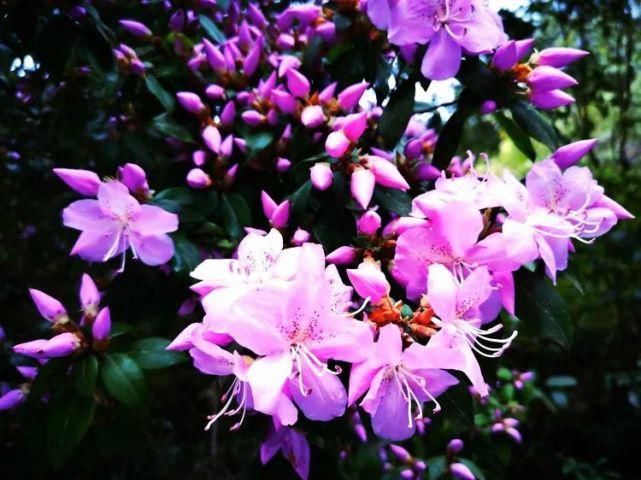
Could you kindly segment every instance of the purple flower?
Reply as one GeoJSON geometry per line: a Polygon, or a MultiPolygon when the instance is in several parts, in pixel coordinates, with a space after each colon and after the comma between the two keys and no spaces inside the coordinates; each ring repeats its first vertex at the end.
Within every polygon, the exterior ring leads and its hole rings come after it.
{"type": "Polygon", "coordinates": [[[316,163],[310,170],[310,178],[313,186],[317,189],[323,191],[328,189],[332,185],[333,181],[333,173],[329,164],[320,162],[322,163],[316,163]]]}
{"type": "Polygon", "coordinates": [[[100,179],[96,173],[91,171],[86,170],[74,169],[56,168],[52,170],[64,183],[75,191],[85,196],[96,196],[101,183],[100,179]]]}
{"type": "Polygon", "coordinates": [[[98,312],[98,308],[101,296],[95,283],[91,277],[87,274],[83,274],[81,281],[80,291],[79,289],[80,304],[83,312],[86,317],[94,318],[98,312]]]}
{"type": "Polygon", "coordinates": [[[201,115],[207,111],[207,108],[198,95],[192,92],[178,92],[176,96],[181,106],[191,113],[197,115],[201,115]]]}
{"type": "Polygon", "coordinates": [[[118,181],[111,181],[100,186],[96,200],[78,200],[63,210],[63,225],[79,230],[82,232],[71,252],[88,261],[104,262],[122,253],[124,266],[124,255],[127,249],[131,248],[133,255],[147,265],[159,265],[167,262],[174,255],[174,245],[167,233],[176,231],[178,227],[178,216],[156,206],[142,205],[129,194],[127,187],[118,181]]]}
{"type": "Polygon", "coordinates": [[[25,402],[26,400],[26,395],[22,389],[14,389],[7,392],[0,396],[0,411],[4,411],[12,409],[25,402]]]}
{"type": "Polygon", "coordinates": [[[347,269],[347,275],[355,290],[361,298],[368,299],[375,305],[388,296],[391,288],[389,283],[385,275],[381,270],[379,265],[372,261],[366,261],[361,262],[357,269],[347,269]]]}
{"type": "Polygon", "coordinates": [[[69,318],[65,308],[60,301],[39,290],[33,289],[29,289],[32,300],[42,317],[48,321],[53,323],[64,322],[68,321],[69,318]]]}
{"type": "Polygon", "coordinates": [[[110,334],[112,325],[111,320],[110,311],[108,307],[104,307],[98,314],[92,326],[92,335],[94,340],[102,341],[107,340],[110,334]]]}
{"type": "Polygon", "coordinates": [[[305,480],[309,477],[310,461],[310,448],[308,443],[303,434],[295,429],[274,425],[270,429],[267,437],[260,447],[260,455],[261,461],[264,465],[271,460],[277,452],[282,452],[283,457],[287,459],[301,479],[305,480]]]}
{"type": "Polygon", "coordinates": [[[40,339],[14,345],[13,350],[17,353],[29,357],[37,359],[45,359],[69,356],[79,348],[81,344],[80,339],[74,333],[66,332],[55,336],[48,340],[40,339]]]}
{"type": "Polygon", "coordinates": [[[148,27],[141,23],[137,21],[131,20],[120,20],[119,23],[127,32],[138,38],[144,39],[152,37],[152,32],[148,27]]]}
{"type": "Polygon", "coordinates": [[[121,182],[128,188],[132,195],[136,196],[139,198],[146,198],[150,197],[150,189],[147,180],[145,171],[138,165],[132,163],[128,163],[118,168],[118,175],[121,182]]]}
{"type": "Polygon", "coordinates": [[[350,374],[349,387],[349,405],[353,404],[367,391],[360,405],[371,415],[373,431],[379,436],[394,441],[404,440],[412,436],[416,429],[416,420],[422,418],[423,413],[422,406],[425,401],[435,401],[435,412],[441,408],[435,398],[458,381],[447,372],[431,369],[427,365],[427,348],[416,342],[403,351],[400,329],[394,325],[388,325],[380,329],[379,337],[366,361],[353,366],[350,374]]]}

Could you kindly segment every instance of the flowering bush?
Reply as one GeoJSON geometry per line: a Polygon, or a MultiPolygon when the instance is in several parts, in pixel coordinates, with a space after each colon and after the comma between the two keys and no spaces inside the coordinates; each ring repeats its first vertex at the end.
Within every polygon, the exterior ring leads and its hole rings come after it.
{"type": "Polygon", "coordinates": [[[51,462],[61,467],[92,428],[122,408],[134,411],[147,403],[146,370],[160,370],[188,360],[201,375],[223,377],[220,401],[202,426],[208,431],[219,425],[241,437],[247,423],[258,423],[264,432],[260,446],[247,453],[267,463],[280,451],[301,478],[308,478],[313,460],[306,434],[312,431],[317,447],[325,442],[317,423],[333,421],[351,427],[335,460],[348,476],[355,439],[377,447],[381,470],[407,477],[481,479],[478,465],[462,456],[463,441],[451,439],[443,456],[434,451],[415,456],[398,443],[424,434],[430,422],[474,397],[476,429],[486,436],[504,436],[520,444],[519,418],[524,416],[514,390],[532,393],[531,374],[499,370],[499,382],[487,379],[486,360],[500,358],[520,332],[568,344],[567,312],[553,286],[577,247],[583,249],[632,214],[605,194],[588,169],[577,164],[596,145],[593,139],[562,145],[556,132],[539,110],[562,108],[575,100],[563,90],[579,83],[562,69],[588,53],[565,47],[541,48],[534,39],[509,39],[498,14],[480,0],[382,0],[329,2],[325,5],[203,0],[187,6],[177,1],[145,5],[134,19],[110,5],[56,5],[50,23],[92,33],[97,46],[57,69],[43,63],[63,91],[66,74],[96,80],[112,59],[101,58],[107,45],[117,68],[105,78],[111,97],[108,118],[99,119],[97,141],[108,143],[132,134],[154,140],[146,162],[137,160],[135,140],[126,155],[115,153],[116,174],[96,166],[58,164],[51,170],[77,197],[61,211],[62,225],[81,232],[70,251],[86,269],[101,269],[100,290],[87,274],[82,277],[78,320],[55,298],[32,288],[33,303],[52,328],[42,338],[9,345],[24,383],[9,383],[0,400],[0,410],[39,409],[47,410],[51,462]],[[159,270],[180,289],[181,305],[172,325],[173,340],[158,337],[159,331],[136,331],[136,318],[112,318],[109,307],[100,308],[101,296],[125,280],[137,262],[159,270]],[[492,115],[517,148],[533,161],[523,181],[471,145],[461,145],[464,124],[481,115],[492,115]],[[457,108],[444,125],[431,124],[421,111],[420,94],[440,80],[458,79],[457,108]],[[152,164],[156,150],[168,158],[149,170],[162,170],[157,185],[139,164],[152,164]]]}

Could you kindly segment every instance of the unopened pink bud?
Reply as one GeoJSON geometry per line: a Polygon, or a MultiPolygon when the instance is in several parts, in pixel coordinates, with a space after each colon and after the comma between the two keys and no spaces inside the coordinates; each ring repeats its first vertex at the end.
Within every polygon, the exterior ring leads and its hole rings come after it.
{"type": "Polygon", "coordinates": [[[368,166],[375,178],[377,183],[384,186],[405,191],[409,190],[410,186],[393,163],[381,157],[370,155],[367,158],[368,166]]]}
{"type": "Polygon", "coordinates": [[[261,191],[261,202],[264,215],[269,219],[272,217],[277,207],[277,204],[266,191],[261,191]]]}
{"type": "Polygon", "coordinates": [[[333,173],[329,164],[324,162],[313,165],[310,170],[310,178],[313,186],[317,189],[321,191],[327,190],[331,186],[333,182],[333,173]]]}
{"type": "Polygon", "coordinates": [[[274,102],[278,109],[284,113],[293,114],[297,109],[298,103],[294,96],[287,92],[282,90],[273,90],[272,94],[272,98],[274,102]]]}
{"type": "Polygon", "coordinates": [[[412,457],[409,451],[403,447],[399,445],[395,444],[390,444],[389,447],[391,452],[399,461],[404,463],[409,461],[412,457]]]}
{"type": "Polygon", "coordinates": [[[202,189],[210,187],[212,185],[212,181],[209,175],[199,168],[194,168],[189,171],[186,178],[187,184],[191,187],[197,189],[202,189]]]}
{"type": "Polygon", "coordinates": [[[527,76],[526,81],[531,89],[538,91],[546,91],[566,88],[575,86],[579,83],[572,77],[559,69],[549,66],[538,66],[527,76]]]}
{"type": "Polygon", "coordinates": [[[285,158],[279,157],[278,156],[276,163],[276,169],[279,173],[283,173],[287,171],[291,168],[291,161],[285,158]]]}
{"type": "Polygon", "coordinates": [[[329,253],[326,257],[326,261],[331,264],[340,265],[347,265],[351,264],[355,262],[357,258],[357,251],[354,247],[348,246],[342,246],[329,253]]]}
{"type": "Polygon", "coordinates": [[[371,236],[375,235],[378,230],[381,226],[381,218],[379,214],[373,210],[369,210],[360,217],[357,223],[358,232],[364,235],[371,236]]]}
{"type": "Polygon", "coordinates": [[[545,65],[558,68],[564,67],[590,54],[589,52],[582,50],[571,48],[554,47],[542,50],[533,56],[532,62],[536,65],[545,65]]]}
{"type": "Polygon", "coordinates": [[[352,110],[359,102],[363,94],[367,89],[369,87],[369,83],[365,82],[360,83],[349,86],[339,93],[338,97],[338,101],[340,106],[344,111],[348,112],[352,110]]]}
{"type": "Polygon", "coordinates": [[[176,96],[181,106],[191,113],[196,115],[200,115],[204,113],[207,108],[202,101],[198,95],[192,92],[178,92],[176,96]]]}
{"type": "Polygon", "coordinates": [[[517,48],[515,40],[510,40],[497,49],[492,60],[492,66],[500,71],[506,71],[513,67],[518,62],[517,53],[517,48]]]}
{"type": "Polygon", "coordinates": [[[530,99],[533,105],[541,109],[554,109],[569,105],[575,102],[575,98],[561,90],[549,90],[551,91],[534,92],[530,95],[530,99]]]}
{"type": "Polygon", "coordinates": [[[296,70],[291,69],[286,72],[287,85],[288,89],[294,96],[302,98],[307,96],[310,91],[310,85],[309,81],[306,77],[296,70]]]}
{"type": "Polygon", "coordinates": [[[202,134],[202,138],[207,147],[214,153],[218,153],[220,148],[221,142],[221,136],[219,130],[215,126],[209,125],[203,130],[202,134]]]}
{"type": "Polygon", "coordinates": [[[138,38],[148,38],[152,36],[152,32],[149,28],[140,22],[132,20],[120,20],[119,23],[127,32],[134,36],[138,38]]]}
{"type": "Polygon", "coordinates": [[[566,169],[576,164],[595,147],[598,142],[597,139],[591,139],[587,140],[581,140],[562,147],[553,153],[551,157],[558,166],[562,169],[566,169]]]}
{"type": "Polygon", "coordinates": [[[412,217],[400,217],[391,221],[387,224],[383,230],[382,235],[384,237],[399,235],[408,230],[414,228],[427,225],[428,221],[424,219],[412,217]]]}
{"type": "Polygon", "coordinates": [[[301,115],[301,123],[306,127],[311,129],[316,128],[323,124],[325,120],[324,112],[322,107],[318,105],[312,105],[304,108],[301,115]]]}
{"type": "Polygon", "coordinates": [[[91,277],[87,274],[83,274],[81,281],[80,292],[79,290],[80,303],[83,311],[86,315],[95,316],[97,312],[97,308],[100,302],[100,294],[96,285],[91,277]]]}
{"type": "Polygon", "coordinates": [[[67,356],[69,355],[79,348],[80,344],[80,340],[74,333],[66,332],[55,336],[48,340],[45,346],[43,347],[42,352],[43,357],[48,358],[57,358],[67,356]]]}
{"type": "Polygon", "coordinates": [[[528,38],[530,39],[517,40],[515,43],[517,51],[517,59],[519,60],[523,58],[531,51],[533,46],[535,42],[535,38],[528,38]]]}
{"type": "Polygon", "coordinates": [[[225,96],[225,92],[224,88],[218,85],[214,84],[211,84],[206,88],[205,93],[208,98],[212,100],[219,100],[224,98],[225,96]]]}
{"type": "Polygon", "coordinates": [[[309,241],[311,237],[310,233],[308,231],[298,228],[292,237],[291,241],[293,245],[298,246],[299,246],[309,241]]]}
{"type": "Polygon", "coordinates": [[[367,209],[373,195],[376,179],[373,173],[367,169],[358,169],[352,174],[350,188],[352,196],[359,206],[364,209],[367,209]]]}
{"type": "Polygon", "coordinates": [[[100,179],[96,173],[91,171],[86,170],[74,169],[56,168],[52,170],[64,183],[75,191],[86,196],[96,196],[101,183],[100,179]]]}
{"type": "Polygon", "coordinates": [[[247,16],[251,23],[252,23],[257,27],[261,29],[265,28],[268,24],[268,23],[259,6],[249,1],[247,8],[247,16]]]}
{"type": "Polygon", "coordinates": [[[233,125],[235,119],[236,113],[236,107],[234,101],[228,101],[225,105],[220,115],[220,120],[223,125],[228,126],[233,125]]]}
{"type": "Polygon", "coordinates": [[[16,368],[18,371],[22,376],[24,378],[28,380],[34,380],[38,373],[38,367],[22,366],[17,366],[16,368]]]}
{"type": "Polygon", "coordinates": [[[42,317],[51,322],[56,322],[67,317],[67,312],[61,302],[45,293],[35,289],[29,289],[31,297],[35,305],[42,317]]]}
{"type": "Polygon", "coordinates": [[[336,27],[334,22],[330,21],[327,21],[322,23],[316,27],[316,32],[324,41],[329,43],[334,41],[336,37],[336,27]]]}
{"type": "Polygon", "coordinates": [[[243,74],[247,77],[252,77],[257,70],[260,63],[261,55],[263,48],[263,43],[261,38],[255,42],[253,47],[249,52],[243,63],[243,74]]]}
{"type": "Polygon", "coordinates": [[[496,111],[498,107],[496,102],[492,100],[486,100],[481,104],[480,109],[480,113],[484,115],[487,115],[495,112],[496,111]]]}
{"type": "Polygon", "coordinates": [[[15,389],[7,392],[4,395],[0,396],[0,411],[4,411],[12,409],[18,406],[26,401],[26,397],[22,389],[15,389]]]}
{"type": "Polygon", "coordinates": [[[197,150],[193,152],[192,157],[192,161],[195,165],[199,167],[203,166],[206,162],[207,158],[207,152],[203,150],[197,150]]]}
{"type": "Polygon", "coordinates": [[[400,472],[400,478],[404,480],[411,480],[415,478],[415,474],[413,470],[408,468],[404,469],[400,472]]]}
{"type": "Polygon", "coordinates": [[[235,164],[228,168],[228,169],[226,173],[225,174],[224,181],[224,185],[228,187],[232,185],[234,182],[236,178],[237,173],[239,166],[238,164],[235,164]]]}
{"type": "Polygon", "coordinates": [[[118,168],[118,172],[120,180],[129,190],[133,194],[147,195],[149,192],[149,187],[145,171],[138,164],[128,163],[118,168]]]}
{"type": "Polygon", "coordinates": [[[463,440],[456,438],[451,440],[448,444],[447,449],[450,454],[456,454],[463,450],[464,446],[463,440]]]}
{"type": "Polygon", "coordinates": [[[462,480],[475,480],[475,477],[469,468],[465,465],[461,463],[452,463],[450,466],[450,472],[455,479],[462,480]]]}
{"type": "Polygon", "coordinates": [[[367,114],[368,113],[364,112],[348,115],[347,115],[342,123],[341,128],[346,137],[352,142],[356,142],[362,136],[365,131],[367,127],[367,114]]]}
{"type": "Polygon", "coordinates": [[[390,289],[390,285],[384,274],[376,264],[370,261],[364,261],[359,265],[357,269],[347,269],[347,275],[352,285],[359,296],[364,299],[369,298],[374,306],[389,294],[390,289]]]}
{"type": "Polygon", "coordinates": [[[207,60],[211,68],[216,71],[223,71],[227,70],[227,62],[224,55],[217,46],[213,45],[209,40],[203,38],[203,49],[207,58],[207,60]]]}
{"type": "Polygon", "coordinates": [[[290,210],[290,201],[286,200],[277,206],[269,220],[272,226],[277,229],[286,227],[288,223],[290,210]]]}
{"type": "Polygon", "coordinates": [[[92,326],[92,335],[94,340],[102,341],[107,339],[109,337],[111,330],[111,322],[110,311],[108,307],[104,307],[98,314],[92,326]]]}
{"type": "Polygon", "coordinates": [[[319,94],[318,97],[319,101],[323,104],[325,104],[331,100],[334,96],[337,85],[337,82],[333,82],[322,90],[319,94]]]}
{"type": "Polygon", "coordinates": [[[335,158],[339,158],[345,154],[351,144],[350,140],[348,139],[342,131],[336,131],[329,134],[326,140],[325,144],[325,148],[328,154],[335,158]]]}
{"type": "Polygon", "coordinates": [[[175,12],[171,16],[169,20],[169,26],[172,31],[177,32],[181,31],[184,27],[185,23],[185,15],[183,10],[180,9],[175,12]]]}
{"type": "Polygon", "coordinates": [[[261,124],[265,121],[265,116],[260,113],[254,110],[249,110],[242,113],[241,116],[244,122],[251,126],[257,126],[261,124]]]}

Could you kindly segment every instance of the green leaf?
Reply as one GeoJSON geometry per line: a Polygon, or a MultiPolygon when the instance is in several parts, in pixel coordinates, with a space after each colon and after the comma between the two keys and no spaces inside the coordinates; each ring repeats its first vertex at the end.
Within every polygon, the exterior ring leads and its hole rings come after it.
{"type": "Polygon", "coordinates": [[[112,339],[126,334],[130,332],[133,328],[133,327],[125,323],[121,322],[113,322],[112,325],[110,336],[112,339]]]}
{"type": "Polygon", "coordinates": [[[377,186],[374,193],[374,198],[376,203],[391,213],[395,213],[402,216],[408,215],[411,209],[411,197],[405,192],[395,189],[377,186]]]}
{"type": "Polygon", "coordinates": [[[444,474],[447,467],[447,461],[445,456],[441,455],[441,456],[432,457],[427,460],[429,475],[429,479],[438,479],[444,474]]]}
{"type": "Polygon", "coordinates": [[[201,13],[199,16],[200,25],[208,36],[217,43],[220,44],[225,43],[226,39],[225,35],[211,19],[207,16],[201,13]]]}
{"type": "Polygon", "coordinates": [[[107,391],[116,399],[122,403],[129,406],[139,406],[143,404],[147,395],[145,380],[142,371],[139,366],[130,356],[120,353],[114,353],[104,357],[102,365],[101,374],[102,380],[107,391]]]}
{"type": "Polygon", "coordinates": [[[172,112],[175,106],[175,101],[173,95],[164,88],[154,76],[148,74],[145,78],[145,82],[148,89],[159,101],[163,106],[167,112],[172,112]]]}
{"type": "Polygon", "coordinates": [[[99,364],[97,358],[93,355],[88,355],[75,364],[74,371],[75,386],[78,392],[83,395],[92,397],[95,389],[99,368],[99,364]]]}
{"type": "Polygon", "coordinates": [[[166,113],[153,117],[152,123],[152,127],[163,134],[185,142],[195,142],[189,131],[174,120],[166,113]]]}
{"type": "Polygon", "coordinates": [[[516,294],[516,315],[521,321],[520,334],[528,336],[542,336],[552,340],[566,350],[570,349],[573,334],[570,316],[566,305],[563,299],[552,285],[546,278],[522,269],[515,274],[516,294]]]}
{"type": "Polygon", "coordinates": [[[543,118],[535,108],[525,101],[516,101],[510,108],[514,121],[521,129],[531,137],[547,146],[552,151],[559,147],[558,139],[555,131],[548,121],[543,118]]]}
{"type": "Polygon", "coordinates": [[[237,194],[225,194],[221,196],[221,205],[223,220],[227,232],[232,238],[239,239],[243,234],[243,227],[251,224],[251,213],[248,205],[243,197],[237,194]]]}
{"type": "Polygon", "coordinates": [[[458,101],[458,108],[444,126],[439,135],[432,162],[434,166],[442,170],[448,166],[458,150],[461,140],[465,123],[473,114],[477,112],[481,102],[479,98],[469,90],[464,90],[460,95],[458,101]]]}
{"type": "Polygon", "coordinates": [[[311,181],[309,180],[304,183],[289,197],[292,207],[292,212],[295,217],[299,219],[304,215],[310,195],[312,187],[311,181]]]}
{"type": "Polygon", "coordinates": [[[411,77],[403,82],[391,93],[390,99],[379,121],[379,131],[387,148],[391,149],[396,145],[406,129],[414,110],[416,83],[415,77],[411,77]]]}
{"type": "Polygon", "coordinates": [[[95,404],[93,398],[77,395],[70,391],[69,393],[54,399],[48,407],[49,413],[46,420],[47,448],[51,460],[56,467],[62,466],[76,447],[84,437],[92,423],[95,411],[95,404]]]}
{"type": "Polygon", "coordinates": [[[536,152],[528,135],[525,134],[513,121],[503,114],[499,112],[496,112],[495,117],[500,125],[513,142],[517,148],[531,160],[536,160],[536,152]]]}
{"type": "Polygon", "coordinates": [[[175,272],[180,273],[178,272],[188,273],[192,271],[200,264],[202,260],[200,252],[195,244],[189,240],[184,235],[176,234],[172,236],[174,242],[175,250],[173,261],[173,268],[175,272]]]}
{"type": "Polygon", "coordinates": [[[166,347],[172,342],[166,339],[158,337],[152,337],[137,341],[132,346],[129,354],[139,365],[142,369],[162,369],[182,362],[186,360],[185,355],[181,352],[166,351],[166,347]]]}
{"type": "Polygon", "coordinates": [[[38,373],[31,386],[30,391],[29,400],[40,401],[43,395],[50,393],[51,389],[58,385],[68,372],[70,361],[69,357],[68,357],[50,359],[46,364],[39,368],[38,373]]]}
{"type": "Polygon", "coordinates": [[[251,157],[255,156],[267,148],[273,142],[274,138],[274,133],[267,131],[261,131],[259,132],[255,132],[245,136],[246,145],[248,149],[248,156],[251,157]]]}

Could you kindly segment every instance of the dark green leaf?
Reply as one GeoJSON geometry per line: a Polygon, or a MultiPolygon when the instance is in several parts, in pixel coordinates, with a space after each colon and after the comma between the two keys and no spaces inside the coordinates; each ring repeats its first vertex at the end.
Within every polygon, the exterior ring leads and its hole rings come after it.
{"type": "Polygon", "coordinates": [[[248,149],[249,156],[251,157],[256,155],[267,148],[274,140],[274,133],[267,131],[263,131],[259,132],[255,132],[245,136],[246,145],[248,149]]]}
{"type": "Polygon", "coordinates": [[[416,80],[412,77],[404,81],[393,91],[382,115],[379,121],[379,131],[387,148],[392,149],[400,139],[404,132],[414,111],[415,91],[416,80]]]}
{"type": "Polygon", "coordinates": [[[174,120],[166,113],[155,117],[152,121],[152,126],[158,131],[163,134],[185,142],[194,142],[193,138],[189,131],[174,120]]]}
{"type": "Polygon", "coordinates": [[[564,301],[548,279],[526,270],[521,269],[515,276],[516,292],[516,316],[523,322],[520,326],[520,334],[530,336],[541,336],[552,340],[562,347],[567,350],[570,348],[572,339],[572,327],[569,312],[564,301]]]}
{"type": "Polygon", "coordinates": [[[411,209],[411,197],[405,192],[395,189],[377,186],[374,193],[374,198],[376,203],[391,213],[395,213],[402,216],[408,215],[411,209]]]}
{"type": "Polygon", "coordinates": [[[530,139],[513,121],[503,114],[498,111],[495,116],[499,124],[514,143],[517,148],[531,160],[536,160],[536,153],[530,139]]]}
{"type": "Polygon", "coordinates": [[[86,396],[92,396],[94,392],[96,384],[99,368],[99,364],[97,358],[93,355],[88,355],[75,364],[74,369],[74,374],[75,384],[77,391],[86,396]]]}
{"type": "Polygon", "coordinates": [[[129,325],[125,323],[121,322],[113,322],[111,331],[110,336],[112,339],[120,336],[124,335],[132,330],[133,328],[129,325]]]}
{"type": "Polygon", "coordinates": [[[53,388],[59,385],[69,368],[70,360],[67,356],[62,358],[56,358],[49,360],[46,364],[39,368],[38,373],[31,386],[29,400],[40,401],[43,395],[50,393],[53,388]]]}
{"type": "Polygon", "coordinates": [[[526,133],[531,137],[547,146],[551,150],[555,150],[559,145],[557,135],[550,123],[541,116],[537,110],[528,103],[524,101],[516,101],[510,108],[515,123],[526,133]]]}
{"type": "Polygon", "coordinates": [[[226,39],[225,35],[211,19],[204,14],[200,14],[199,17],[200,24],[208,36],[217,43],[220,44],[225,43],[226,39]]]}
{"type": "Polygon", "coordinates": [[[163,106],[167,112],[172,112],[175,106],[175,101],[173,95],[164,88],[154,76],[148,74],[145,78],[145,82],[148,89],[159,101],[163,106]]]}
{"type": "Polygon", "coordinates": [[[101,374],[102,380],[107,391],[116,399],[128,406],[139,406],[143,404],[147,394],[145,380],[142,371],[139,366],[130,356],[120,353],[114,353],[104,357],[102,364],[101,374]]]}
{"type": "Polygon", "coordinates": [[[441,456],[433,457],[429,458],[427,462],[428,466],[429,476],[430,479],[439,479],[445,472],[447,465],[446,457],[442,455],[441,456]]]}
{"type": "Polygon", "coordinates": [[[200,264],[202,260],[200,252],[195,244],[189,240],[183,235],[177,234],[172,236],[174,241],[175,249],[173,260],[173,268],[175,272],[189,273],[195,269],[200,264]]]}
{"type": "Polygon", "coordinates": [[[221,196],[221,206],[223,219],[226,231],[233,238],[239,239],[243,234],[243,227],[251,224],[251,213],[249,207],[243,197],[237,194],[227,194],[221,196]]]}
{"type": "Polygon", "coordinates": [[[181,352],[166,351],[166,347],[171,343],[167,339],[156,337],[152,337],[137,341],[132,346],[129,354],[139,365],[142,369],[162,369],[186,360],[185,355],[181,352]]]}
{"type": "Polygon", "coordinates": [[[292,212],[295,217],[299,219],[303,216],[309,199],[312,187],[311,181],[309,180],[299,187],[289,198],[292,206],[292,212]]]}
{"type": "Polygon", "coordinates": [[[95,404],[93,398],[79,395],[69,392],[69,393],[54,399],[48,407],[49,413],[46,420],[47,448],[51,459],[55,466],[59,467],[63,465],[67,459],[86,434],[93,420],[95,409],[95,404]]]}

